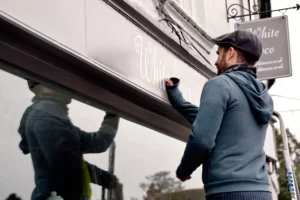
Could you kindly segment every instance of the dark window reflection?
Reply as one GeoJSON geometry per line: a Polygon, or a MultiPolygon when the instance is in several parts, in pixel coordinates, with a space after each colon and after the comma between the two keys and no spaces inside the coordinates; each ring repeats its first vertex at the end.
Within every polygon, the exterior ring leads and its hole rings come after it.
{"type": "Polygon", "coordinates": [[[26,110],[21,120],[19,131],[22,139],[19,145],[24,154],[31,154],[35,175],[35,182],[36,186],[32,195],[32,200],[38,200],[47,198],[53,190],[65,200],[73,200],[82,198],[90,198],[92,194],[90,186],[90,183],[101,185],[108,189],[116,189],[118,182],[116,177],[94,165],[84,160],[82,154],[89,153],[101,153],[106,151],[113,141],[118,129],[119,117],[112,113],[106,113],[100,128],[97,132],[89,133],[85,132],[73,125],[68,115],[68,106],[71,102],[71,97],[64,93],[34,81],[28,80],[28,84],[29,88],[35,95],[30,106],[26,110]]]}

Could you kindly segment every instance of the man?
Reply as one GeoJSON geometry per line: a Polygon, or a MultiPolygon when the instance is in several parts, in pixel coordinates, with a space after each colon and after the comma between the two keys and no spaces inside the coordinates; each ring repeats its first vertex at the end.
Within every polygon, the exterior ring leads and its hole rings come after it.
{"type": "Polygon", "coordinates": [[[207,200],[271,200],[272,198],[269,187],[267,171],[265,165],[266,156],[263,149],[267,127],[273,112],[273,102],[271,97],[268,93],[265,85],[256,79],[256,69],[254,65],[259,59],[262,53],[262,45],[258,38],[252,33],[243,31],[237,31],[223,35],[213,40],[219,47],[217,52],[218,58],[215,64],[218,70],[218,76],[207,81],[202,91],[200,107],[194,106],[185,100],[178,88],[179,81],[176,77],[166,81],[168,97],[173,106],[192,124],[192,128],[186,148],[180,164],[176,172],[178,177],[181,181],[185,181],[191,178],[191,174],[203,163],[203,173],[202,177],[207,200]]]}
{"type": "Polygon", "coordinates": [[[71,103],[71,96],[33,81],[28,80],[29,89],[36,95],[33,99],[33,104],[27,108],[21,120],[19,130],[22,139],[19,145],[24,154],[31,154],[35,175],[35,180],[36,186],[32,195],[32,200],[44,200],[48,198],[51,192],[55,192],[65,200],[69,200],[90,199],[91,193],[90,182],[103,186],[109,189],[116,188],[118,181],[116,177],[84,161],[82,154],[91,153],[98,153],[105,152],[113,141],[118,129],[119,118],[116,114],[107,113],[99,130],[93,133],[87,133],[74,126],[68,116],[68,109],[67,105],[71,103]]]}

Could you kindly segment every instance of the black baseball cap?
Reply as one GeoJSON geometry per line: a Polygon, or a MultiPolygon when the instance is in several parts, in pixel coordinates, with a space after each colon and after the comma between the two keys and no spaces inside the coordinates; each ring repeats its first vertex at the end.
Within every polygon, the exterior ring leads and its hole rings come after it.
{"type": "Polygon", "coordinates": [[[244,51],[254,55],[258,61],[262,53],[262,46],[261,42],[258,37],[254,34],[250,32],[246,31],[238,30],[227,34],[225,34],[213,39],[214,43],[220,46],[226,46],[228,45],[244,51]]]}

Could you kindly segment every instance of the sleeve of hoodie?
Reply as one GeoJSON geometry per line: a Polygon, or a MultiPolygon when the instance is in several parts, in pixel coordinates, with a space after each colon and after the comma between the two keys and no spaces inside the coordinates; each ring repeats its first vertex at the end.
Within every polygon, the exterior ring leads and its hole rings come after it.
{"type": "Polygon", "coordinates": [[[211,151],[215,145],[215,139],[220,128],[224,114],[226,110],[230,95],[230,86],[225,80],[220,77],[215,78],[210,80],[205,84],[202,92],[200,105],[198,113],[196,118],[193,124],[181,163],[177,169],[177,175],[180,177],[187,177],[191,175],[208,157],[211,151]]]}
{"type": "Polygon", "coordinates": [[[83,131],[76,127],[74,127],[75,131],[79,133],[80,139],[80,145],[81,151],[83,154],[90,153],[100,153],[104,152],[109,148],[115,137],[118,129],[119,121],[119,116],[116,115],[111,113],[106,113],[106,114],[102,122],[100,129],[96,132],[88,133],[83,131]]]}
{"type": "Polygon", "coordinates": [[[183,96],[178,87],[180,82],[181,81],[177,78],[171,78],[171,79],[174,84],[173,86],[167,86],[166,84],[166,88],[169,100],[173,107],[181,114],[192,124],[193,124],[198,112],[198,107],[185,100],[183,96]]]}
{"type": "MultiPolygon", "coordinates": [[[[82,193],[81,165],[81,158],[79,142],[78,137],[71,132],[69,126],[63,121],[56,117],[49,116],[35,121],[32,128],[42,151],[50,167],[50,175],[51,179],[50,186],[51,190],[56,191],[59,195],[63,196],[67,200],[74,200],[79,199],[82,193]]],[[[34,161],[38,163],[38,160],[34,161]]]]}

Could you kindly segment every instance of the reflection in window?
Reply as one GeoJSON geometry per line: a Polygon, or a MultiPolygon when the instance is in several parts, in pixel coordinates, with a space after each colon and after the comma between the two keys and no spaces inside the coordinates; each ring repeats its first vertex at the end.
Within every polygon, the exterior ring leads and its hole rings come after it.
{"type": "Polygon", "coordinates": [[[182,142],[131,122],[122,119],[120,123],[120,129],[117,137],[116,138],[116,152],[115,171],[123,185],[123,191],[124,199],[128,200],[161,199],[169,199],[170,195],[189,195],[194,192],[198,193],[203,191],[198,189],[201,187],[201,170],[197,170],[193,175],[191,180],[181,184],[176,178],[175,172],[180,160],[186,144],[182,142]]]}
{"type": "MultiPolygon", "coordinates": [[[[60,91],[31,80],[26,81],[15,77],[1,71],[1,89],[3,98],[1,112],[4,119],[7,123],[2,124],[5,130],[4,143],[1,147],[1,163],[6,163],[1,171],[1,181],[1,185],[4,192],[0,194],[4,198],[13,198],[15,194],[22,199],[31,199],[36,200],[49,198],[51,192],[55,193],[67,200],[79,199],[83,197],[91,198],[93,193],[91,187],[91,183],[111,190],[117,187],[118,180],[115,176],[99,167],[104,165],[98,156],[94,164],[93,159],[89,158],[85,159],[82,154],[97,154],[106,152],[110,146],[117,132],[119,121],[119,117],[115,114],[106,112],[102,117],[97,119],[98,131],[88,133],[72,124],[69,114],[69,104],[73,101],[70,96],[60,91]]],[[[91,127],[94,121],[89,121],[89,117],[94,119],[98,115],[85,116],[84,121],[91,127]]],[[[85,110],[87,106],[82,107],[77,105],[77,111],[85,110]]],[[[77,112],[77,116],[81,113],[77,112]]],[[[73,106],[76,110],[76,105],[73,106]]],[[[97,192],[93,195],[96,196],[97,192]]]]}
{"type": "Polygon", "coordinates": [[[203,196],[203,192],[200,188],[201,184],[201,170],[197,170],[190,181],[181,184],[176,178],[175,172],[185,147],[184,143],[147,128],[123,119],[119,120],[117,115],[103,111],[73,99],[69,95],[47,86],[20,78],[0,70],[1,109],[0,107],[1,120],[0,161],[1,165],[0,176],[0,199],[18,198],[22,200],[33,199],[46,199],[54,189],[58,196],[63,196],[65,200],[73,199],[77,196],[91,196],[90,200],[116,199],[125,200],[166,199],[178,197],[182,199],[203,196]],[[114,163],[110,159],[113,152],[111,150],[114,138],[115,146],[114,163]],[[80,180],[79,187],[84,189],[72,190],[80,180]],[[103,197],[103,185],[107,188],[103,197]],[[108,172],[112,170],[115,176],[108,172]],[[37,95],[40,91],[43,95],[37,95]],[[115,184],[118,180],[120,184],[115,184]]]}

